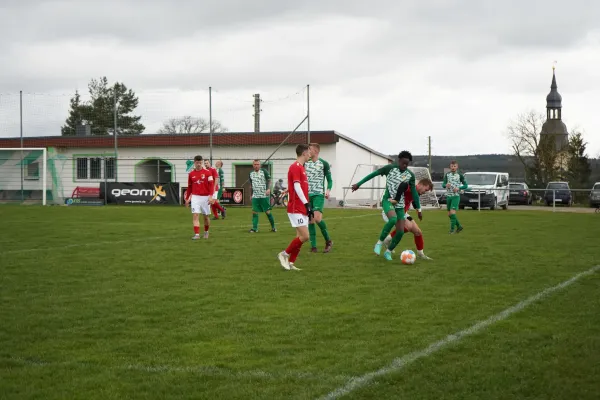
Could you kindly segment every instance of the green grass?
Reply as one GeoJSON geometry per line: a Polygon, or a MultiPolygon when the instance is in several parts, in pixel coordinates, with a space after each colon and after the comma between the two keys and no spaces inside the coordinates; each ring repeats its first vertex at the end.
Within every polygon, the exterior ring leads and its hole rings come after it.
{"type": "MultiPolygon", "coordinates": [[[[294,236],[283,209],[275,212],[279,233],[268,232],[266,218],[261,215],[259,234],[249,234],[250,210],[229,208],[228,220],[212,222],[210,239],[192,242],[191,215],[182,207],[46,207],[8,206],[0,208],[0,398],[53,399],[201,398],[206,399],[315,399],[345,385],[349,379],[386,367],[394,359],[423,348],[600,263],[600,219],[599,215],[518,211],[459,211],[465,231],[458,235],[448,235],[448,220],[443,212],[427,211],[422,226],[428,255],[435,259],[408,267],[376,257],[371,251],[383,223],[379,212],[368,210],[327,210],[326,217],[334,242],[334,252],[311,254],[306,244],[296,264],[302,271],[282,271],[275,256],[294,236]]],[[[600,273],[587,277],[472,336],[370,382],[346,396],[353,399],[484,399],[517,398],[556,399],[596,399],[600,391],[597,378],[600,374],[600,273]]],[[[397,249],[414,248],[411,235],[407,234],[397,249]]]]}

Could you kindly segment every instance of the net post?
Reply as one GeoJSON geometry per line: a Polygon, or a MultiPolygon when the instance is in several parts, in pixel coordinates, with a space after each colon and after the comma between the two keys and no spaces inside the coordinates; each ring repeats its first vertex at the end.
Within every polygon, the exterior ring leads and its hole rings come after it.
{"type": "Polygon", "coordinates": [[[23,137],[23,108],[22,93],[22,89],[20,92],[20,103],[19,107],[20,113],[20,145],[21,151],[20,155],[21,155],[20,163],[21,173],[20,171],[21,180],[20,184],[21,188],[21,201],[23,204],[24,200],[24,182],[23,167],[24,169],[23,160],[23,142],[24,144],[23,137]]]}
{"type": "Polygon", "coordinates": [[[46,190],[47,182],[47,149],[45,146],[43,149],[43,159],[42,164],[43,162],[42,172],[43,176],[42,177],[42,205],[45,206],[47,205],[47,188],[46,190]]]}

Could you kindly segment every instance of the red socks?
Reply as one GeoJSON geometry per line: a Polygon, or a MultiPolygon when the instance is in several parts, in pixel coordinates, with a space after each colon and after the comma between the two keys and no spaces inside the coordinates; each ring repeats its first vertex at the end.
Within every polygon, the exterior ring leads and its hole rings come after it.
{"type": "Polygon", "coordinates": [[[193,229],[194,227],[194,232],[195,234],[199,234],[199,226],[194,226],[193,229]]]}
{"type": "Polygon", "coordinates": [[[218,216],[217,210],[216,203],[215,203],[211,205],[211,209],[214,217],[216,218],[214,219],[216,219],[220,218],[218,216]]]}
{"type": "Polygon", "coordinates": [[[419,236],[414,236],[414,240],[417,250],[423,250],[424,248],[424,243],[423,236],[421,235],[419,236]]]}
{"type": "Polygon", "coordinates": [[[289,261],[293,263],[296,259],[301,249],[301,247],[303,243],[300,239],[296,237],[290,244],[286,250],[286,253],[290,255],[289,261]]]}
{"type": "Polygon", "coordinates": [[[209,229],[209,225],[204,225],[204,231],[207,232],[208,232],[209,229]]]}
{"type": "Polygon", "coordinates": [[[390,235],[392,238],[396,235],[397,231],[395,228],[390,234],[390,235]]]}

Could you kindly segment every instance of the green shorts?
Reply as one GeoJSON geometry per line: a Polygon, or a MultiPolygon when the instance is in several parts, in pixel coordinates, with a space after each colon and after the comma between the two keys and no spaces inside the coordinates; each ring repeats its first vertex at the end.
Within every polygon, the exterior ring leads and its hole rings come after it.
{"type": "Polygon", "coordinates": [[[459,210],[460,196],[449,196],[446,198],[447,208],[448,211],[453,210],[459,210]]]}
{"type": "Polygon", "coordinates": [[[265,198],[252,198],[252,211],[255,212],[266,212],[270,210],[271,210],[270,201],[271,200],[267,197],[263,197],[265,198]]]}
{"type": "Polygon", "coordinates": [[[318,195],[320,194],[316,195],[309,196],[309,202],[313,210],[314,211],[318,211],[322,213],[323,212],[325,200],[324,195],[318,195]]]}
{"type": "Polygon", "coordinates": [[[221,188],[220,187],[217,193],[216,199],[219,200],[221,199],[223,193],[223,189],[221,188]]]}
{"type": "Polygon", "coordinates": [[[389,211],[394,210],[396,215],[397,220],[402,220],[405,218],[404,207],[401,205],[405,204],[403,202],[399,203],[396,205],[391,204],[389,200],[390,199],[383,199],[382,202],[382,206],[383,210],[387,217],[389,215],[389,211]]]}

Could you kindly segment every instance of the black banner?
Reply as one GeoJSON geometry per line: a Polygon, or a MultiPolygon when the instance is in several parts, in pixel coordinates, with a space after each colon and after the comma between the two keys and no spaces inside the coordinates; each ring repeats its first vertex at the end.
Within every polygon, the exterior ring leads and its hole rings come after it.
{"type": "Polygon", "coordinates": [[[241,206],[245,205],[244,196],[244,188],[224,188],[220,202],[222,205],[233,206],[241,206]]]}
{"type": "Polygon", "coordinates": [[[121,182],[115,183],[110,182],[106,183],[101,183],[101,189],[100,198],[104,198],[105,194],[105,184],[107,187],[106,198],[108,204],[152,204],[179,204],[179,183],[161,183],[121,182]]]}
{"type": "MultiPolygon", "coordinates": [[[[219,200],[220,204],[230,206],[244,206],[244,188],[224,188],[221,199],[219,200]]],[[[180,196],[181,204],[185,204],[185,193],[188,187],[181,187],[180,196]]]]}

